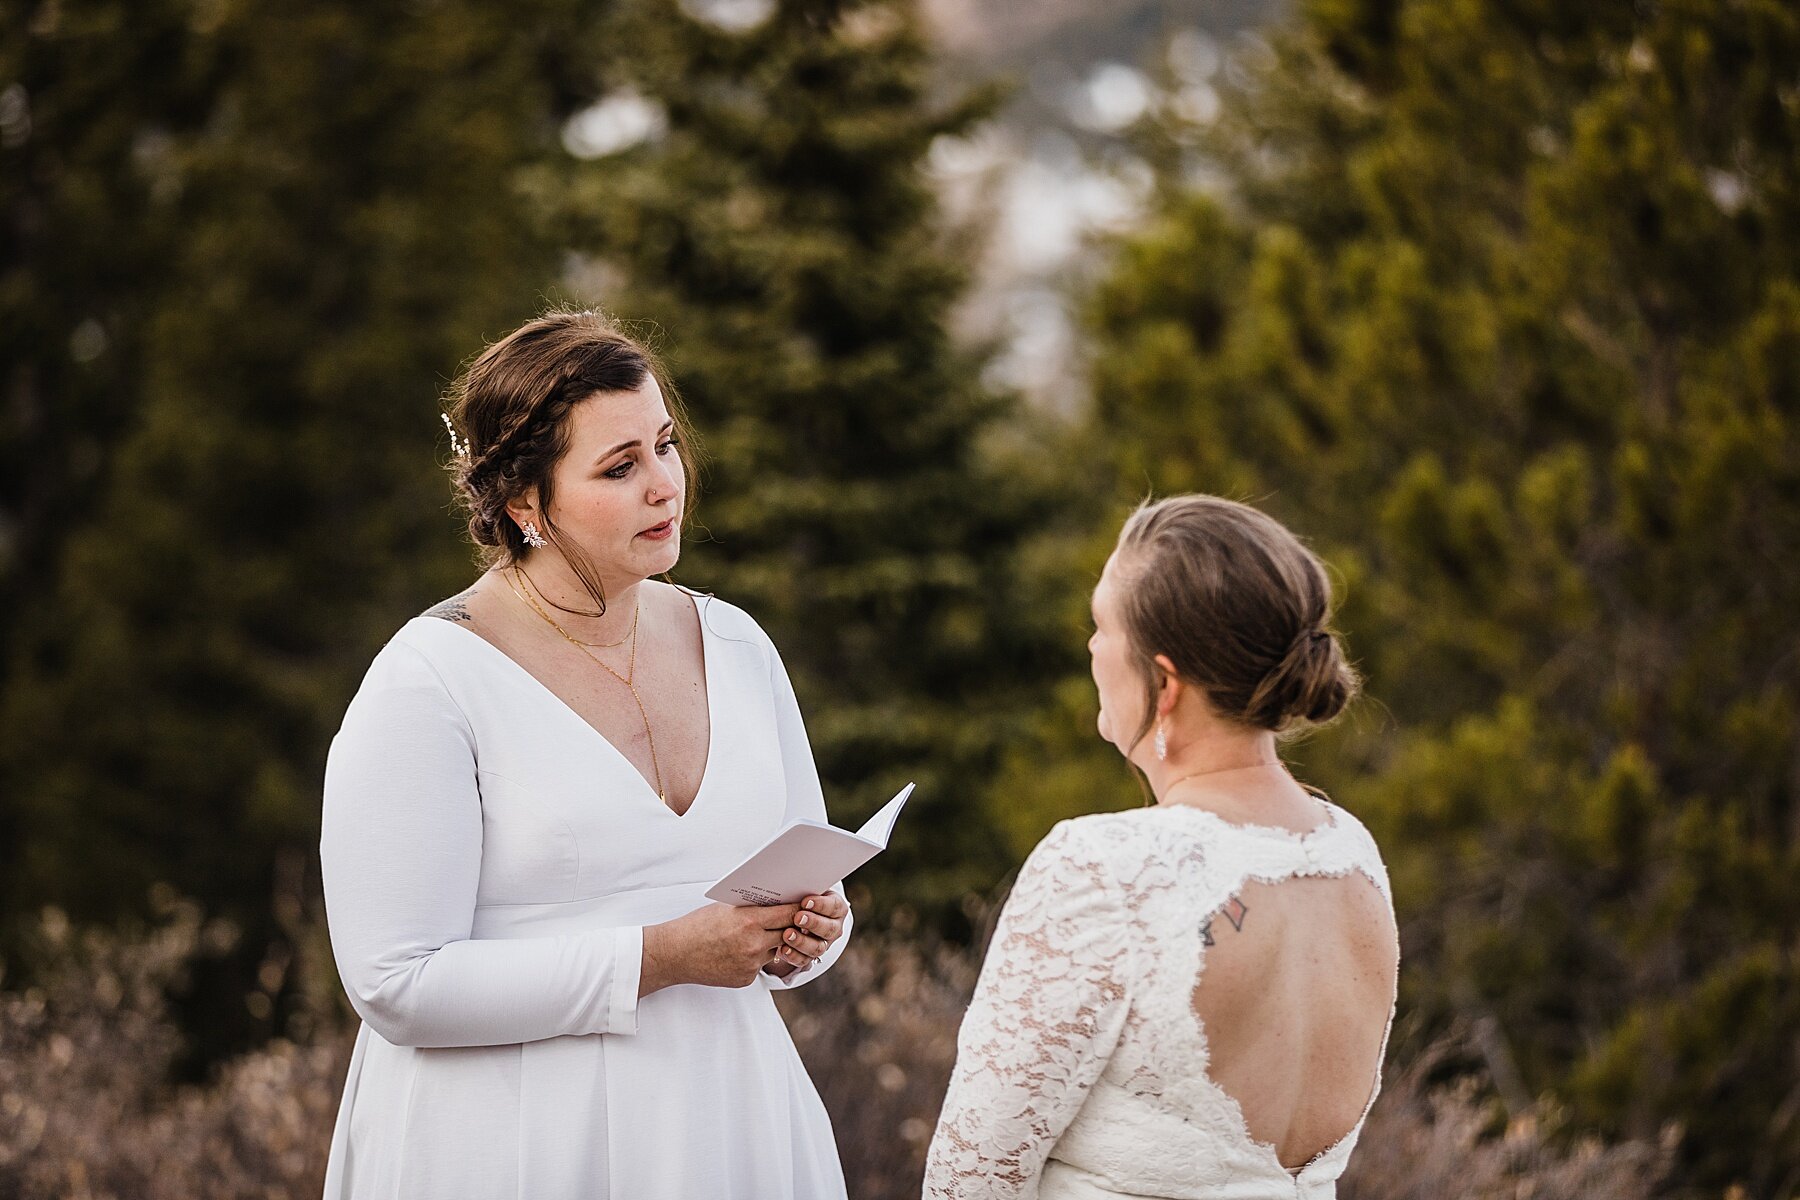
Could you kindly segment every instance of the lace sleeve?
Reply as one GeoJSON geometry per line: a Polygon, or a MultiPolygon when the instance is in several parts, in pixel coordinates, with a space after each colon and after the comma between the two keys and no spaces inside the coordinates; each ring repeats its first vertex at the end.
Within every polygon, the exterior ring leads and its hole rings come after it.
{"type": "Polygon", "coordinates": [[[1006,904],[959,1035],[956,1066],[929,1152],[924,1188],[926,1197],[1036,1197],[1044,1159],[1081,1106],[1116,1044],[1127,1014],[1127,957],[1133,944],[1115,883],[1078,822],[1062,822],[1030,855],[1006,904]]]}

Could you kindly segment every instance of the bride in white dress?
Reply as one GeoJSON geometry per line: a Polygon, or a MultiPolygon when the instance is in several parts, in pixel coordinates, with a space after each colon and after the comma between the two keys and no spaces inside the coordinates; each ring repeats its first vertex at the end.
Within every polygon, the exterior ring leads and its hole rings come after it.
{"type": "Polygon", "coordinates": [[[1057,824],[1028,858],[1006,905],[959,1036],[957,1064],[928,1156],[926,1196],[1114,1200],[1121,1196],[1230,1200],[1324,1200],[1333,1196],[1378,1088],[1395,998],[1398,948],[1387,875],[1372,837],[1352,815],[1292,778],[1277,756],[1277,734],[1334,718],[1358,687],[1329,626],[1331,595],[1323,565],[1281,525],[1253,508],[1212,497],[1184,495],[1141,507],[1127,523],[1093,595],[1092,669],[1100,697],[1099,732],[1142,771],[1156,802],[1143,810],[1084,816],[1057,824]]]}
{"type": "Polygon", "coordinates": [[[797,905],[740,909],[707,902],[702,893],[790,817],[826,818],[819,782],[789,679],[771,642],[743,610],[650,579],[675,565],[688,493],[680,412],[647,351],[592,313],[559,313],[535,320],[483,352],[457,386],[452,467],[490,567],[469,590],[405,624],[375,658],[329,751],[320,849],[330,934],[343,983],[362,1020],[329,1153],[327,1200],[842,1200],[846,1192],[828,1118],[770,996],[817,976],[840,954],[851,916],[838,888],[797,905]]]}

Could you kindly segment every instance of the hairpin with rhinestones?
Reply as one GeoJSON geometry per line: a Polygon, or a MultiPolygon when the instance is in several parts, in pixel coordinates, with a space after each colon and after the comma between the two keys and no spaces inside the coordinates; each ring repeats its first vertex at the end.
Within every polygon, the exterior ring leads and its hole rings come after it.
{"type": "Polygon", "coordinates": [[[466,439],[460,439],[447,413],[440,412],[440,416],[450,435],[452,452],[454,456],[466,460],[470,457],[470,445],[466,439]]]}

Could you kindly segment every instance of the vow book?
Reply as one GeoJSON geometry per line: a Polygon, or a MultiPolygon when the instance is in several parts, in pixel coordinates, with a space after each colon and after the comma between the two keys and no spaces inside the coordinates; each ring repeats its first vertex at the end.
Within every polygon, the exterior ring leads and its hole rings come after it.
{"type": "Polygon", "coordinates": [[[915,786],[910,782],[854,834],[822,822],[801,818],[784,825],[759,849],[705,893],[706,898],[726,904],[765,906],[796,902],[806,896],[820,894],[885,849],[895,821],[915,786]]]}

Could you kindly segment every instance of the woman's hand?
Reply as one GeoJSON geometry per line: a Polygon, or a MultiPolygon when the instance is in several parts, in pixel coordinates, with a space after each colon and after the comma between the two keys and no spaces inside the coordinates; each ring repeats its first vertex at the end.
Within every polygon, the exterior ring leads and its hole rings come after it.
{"type": "Polygon", "coordinates": [[[698,984],[718,987],[741,988],[753,982],[761,969],[776,960],[777,947],[784,949],[783,934],[801,913],[801,905],[735,906],[713,903],[666,923],[645,927],[639,997],[676,984],[698,984]]]}
{"type": "Polygon", "coordinates": [[[850,910],[847,901],[834,892],[806,897],[802,900],[791,926],[781,932],[782,944],[773,964],[766,969],[782,978],[796,969],[807,969],[822,956],[843,933],[843,920],[850,910]]]}

